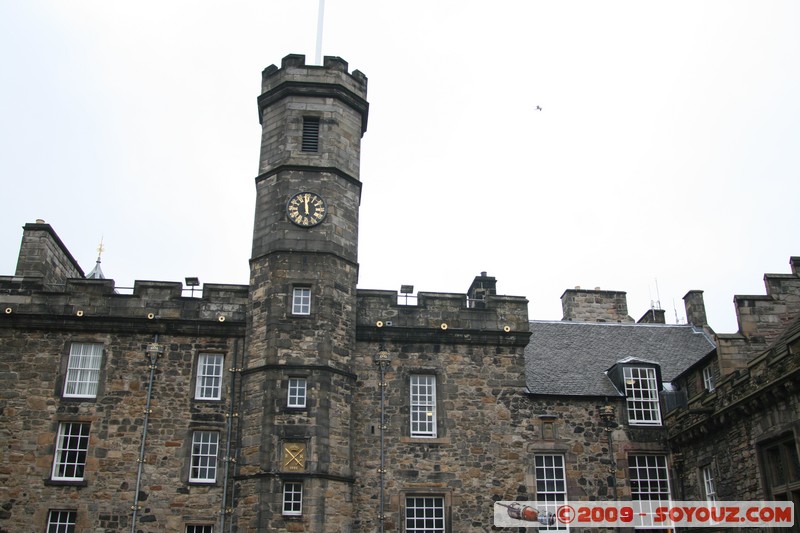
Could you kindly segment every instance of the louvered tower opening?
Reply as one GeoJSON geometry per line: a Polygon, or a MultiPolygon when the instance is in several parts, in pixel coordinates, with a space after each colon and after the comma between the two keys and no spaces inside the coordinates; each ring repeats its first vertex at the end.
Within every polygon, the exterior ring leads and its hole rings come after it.
{"type": "Polygon", "coordinates": [[[304,152],[318,152],[319,148],[319,135],[320,121],[319,117],[303,117],[303,125],[301,149],[304,152]]]}

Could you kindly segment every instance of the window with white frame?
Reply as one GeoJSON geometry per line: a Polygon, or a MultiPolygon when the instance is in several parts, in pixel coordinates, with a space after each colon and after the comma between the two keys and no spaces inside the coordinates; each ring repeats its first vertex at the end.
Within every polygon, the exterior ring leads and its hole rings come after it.
{"type": "Polygon", "coordinates": [[[410,436],[415,437],[437,437],[436,411],[436,376],[427,374],[415,374],[410,376],[410,436]]]}
{"type": "Polygon", "coordinates": [[[285,482],[283,485],[283,509],[282,514],[286,516],[298,516],[302,515],[302,506],[303,484],[300,482],[285,482]]]}
{"type": "Polygon", "coordinates": [[[445,501],[443,496],[421,496],[410,495],[406,497],[405,506],[405,527],[404,531],[407,533],[442,533],[446,531],[445,507],[445,501]]]}
{"type": "MultiPolygon", "coordinates": [[[[566,504],[567,498],[564,456],[556,454],[535,454],[536,497],[538,508],[541,513],[556,514],[560,506],[566,504]]],[[[567,531],[567,526],[560,523],[553,525],[539,525],[539,531],[567,531]]]]}
{"type": "Polygon", "coordinates": [[[192,447],[191,464],[190,481],[200,483],[212,483],[216,481],[216,477],[219,443],[219,433],[212,431],[194,431],[192,437],[192,447]]]}
{"type": "Polygon", "coordinates": [[[62,481],[78,481],[83,480],[88,451],[90,424],[81,422],[63,422],[59,425],[52,471],[51,479],[62,481]]]}
{"type": "Polygon", "coordinates": [[[292,314],[297,315],[310,315],[311,307],[311,289],[308,287],[296,287],[293,289],[292,308],[292,314]]]}
{"type": "Polygon", "coordinates": [[[74,510],[50,510],[48,514],[47,533],[74,533],[76,524],[77,512],[74,510]]]}
{"type": "MultiPolygon", "coordinates": [[[[658,501],[670,501],[670,493],[666,455],[630,455],[628,459],[629,463],[629,474],[631,490],[631,500],[636,501],[651,501],[651,504],[642,504],[642,511],[650,515],[643,518],[643,523],[648,526],[648,517],[652,522],[658,501]]],[[[651,521],[649,525],[653,525],[651,521]]]]}
{"type": "Polygon", "coordinates": [[[288,389],[287,406],[293,408],[301,408],[306,407],[306,397],[307,385],[306,378],[289,378],[288,383],[288,389]]]}
{"type": "Polygon", "coordinates": [[[71,343],[64,389],[64,397],[81,398],[95,398],[97,394],[103,347],[102,343],[71,343]]]}
{"type": "Polygon", "coordinates": [[[656,372],[652,367],[626,367],[623,374],[624,378],[627,406],[628,420],[631,425],[640,425],[661,426],[661,419],[656,372]]]}
{"type": "Polygon", "coordinates": [[[223,354],[205,353],[201,353],[198,357],[195,398],[202,400],[221,400],[221,395],[224,360],[223,354]]]}
{"type": "Polygon", "coordinates": [[[213,525],[187,525],[184,533],[213,533],[213,525]]]}
{"type": "Polygon", "coordinates": [[[704,387],[706,391],[710,392],[714,391],[715,387],[714,377],[712,368],[709,364],[709,366],[704,367],[702,372],[704,387]]]}
{"type": "Polygon", "coordinates": [[[709,502],[716,502],[717,498],[713,473],[710,463],[702,468],[702,473],[703,483],[706,500],[709,502]]]}

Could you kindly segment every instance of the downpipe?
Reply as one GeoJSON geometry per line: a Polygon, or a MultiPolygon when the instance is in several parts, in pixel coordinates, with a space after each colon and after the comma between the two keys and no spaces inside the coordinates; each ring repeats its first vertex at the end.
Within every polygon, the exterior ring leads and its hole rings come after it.
{"type": "Polygon", "coordinates": [[[152,342],[146,347],[146,355],[149,361],[149,377],[141,440],[134,497],[134,501],[132,507],[132,513],[131,533],[135,533],[139,507],[139,498],[143,468],[145,460],[145,454],[147,434],[149,421],[149,416],[151,412],[151,402],[154,379],[154,374],[157,367],[158,358],[163,354],[163,348],[158,342],[158,334],[156,334],[152,342]]]}

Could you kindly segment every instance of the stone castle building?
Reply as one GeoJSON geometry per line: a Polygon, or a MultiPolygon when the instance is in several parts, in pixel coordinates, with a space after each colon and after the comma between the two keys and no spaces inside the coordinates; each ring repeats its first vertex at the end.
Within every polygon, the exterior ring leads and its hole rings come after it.
{"type": "MultiPolygon", "coordinates": [[[[715,335],[707,325],[700,290],[684,297],[690,325],[666,325],[661,310],[648,310],[638,322],[629,317],[624,292],[574,289],[563,293],[563,321],[530,321],[525,297],[499,295],[495,278],[481,272],[463,294],[419,293],[409,302],[395,291],[357,289],[360,140],[367,127],[367,78],[338,58],[326,57],[323,66],[307,66],[303,56],[291,55],[265,70],[257,109],[263,126],[249,285],[206,284],[188,292],[180,282],[139,281],[125,294],[97,268],[86,275],[51,226],[41,221],[25,224],[15,275],[0,277],[0,531],[94,532],[450,532],[493,531],[494,501],[535,501],[544,512],[567,500],[706,499],[797,499],[798,365],[800,258],[792,258],[792,274],[767,276],[767,296],[736,297],[741,329],[736,335],[715,335]]],[[[541,530],[568,530],[555,524],[541,530]]]]}

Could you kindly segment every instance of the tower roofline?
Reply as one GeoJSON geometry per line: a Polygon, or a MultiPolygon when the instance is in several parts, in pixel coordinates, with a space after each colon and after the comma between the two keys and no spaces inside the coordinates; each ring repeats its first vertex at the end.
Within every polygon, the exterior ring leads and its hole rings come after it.
{"type": "Polygon", "coordinates": [[[348,73],[348,63],[339,57],[325,56],[323,66],[305,64],[305,55],[291,54],[283,58],[281,68],[271,65],[262,71],[262,93],[258,98],[259,122],[262,120],[264,108],[289,96],[335,98],[357,111],[361,116],[361,134],[363,135],[367,128],[369,104],[366,100],[367,86],[367,77],[358,70],[348,73]]]}

